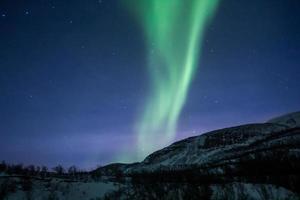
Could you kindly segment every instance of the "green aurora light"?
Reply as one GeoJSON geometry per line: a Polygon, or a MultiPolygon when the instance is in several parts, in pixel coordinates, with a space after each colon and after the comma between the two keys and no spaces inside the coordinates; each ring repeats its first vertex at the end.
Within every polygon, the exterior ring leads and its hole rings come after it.
{"type": "Polygon", "coordinates": [[[213,16],[219,2],[219,0],[124,0],[134,12],[137,19],[142,25],[147,42],[148,52],[148,69],[150,76],[150,88],[142,114],[139,117],[136,126],[138,154],[139,159],[163,146],[170,143],[174,138],[176,134],[177,123],[188,94],[188,90],[198,65],[201,45],[205,31],[206,25],[213,16]]]}

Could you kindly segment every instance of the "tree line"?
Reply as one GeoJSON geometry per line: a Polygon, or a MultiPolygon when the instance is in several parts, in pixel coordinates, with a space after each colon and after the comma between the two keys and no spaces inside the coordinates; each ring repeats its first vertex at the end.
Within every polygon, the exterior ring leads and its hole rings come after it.
{"type": "Polygon", "coordinates": [[[54,167],[49,169],[47,166],[42,166],[28,165],[26,166],[22,164],[9,164],[4,161],[3,160],[0,164],[0,173],[4,173],[8,175],[23,176],[35,176],[39,177],[44,178],[52,176],[69,177],[74,177],[80,175],[84,175],[88,173],[87,171],[81,170],[77,167],[73,165],[68,168],[64,168],[62,165],[58,165],[54,167]]]}

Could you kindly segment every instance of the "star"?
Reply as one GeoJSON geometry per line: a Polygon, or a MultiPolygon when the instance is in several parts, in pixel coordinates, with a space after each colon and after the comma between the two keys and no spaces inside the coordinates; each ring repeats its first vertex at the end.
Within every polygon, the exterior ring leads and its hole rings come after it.
{"type": "Polygon", "coordinates": [[[288,90],[289,90],[289,86],[285,86],[285,89],[288,90]]]}
{"type": "Polygon", "coordinates": [[[214,100],[215,105],[216,104],[219,104],[219,100],[214,100]]]}
{"type": "Polygon", "coordinates": [[[25,15],[29,15],[29,11],[25,11],[25,15]]]}

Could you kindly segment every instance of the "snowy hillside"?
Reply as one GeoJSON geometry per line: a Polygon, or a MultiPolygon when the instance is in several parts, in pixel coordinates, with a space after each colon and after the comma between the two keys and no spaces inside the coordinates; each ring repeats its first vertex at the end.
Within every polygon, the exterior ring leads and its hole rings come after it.
{"type": "Polygon", "coordinates": [[[214,131],[198,136],[185,139],[175,143],[146,157],[145,160],[135,167],[130,168],[125,172],[130,173],[137,171],[151,171],[163,167],[188,167],[192,165],[204,166],[222,164],[230,161],[231,162],[249,155],[263,150],[266,152],[270,151],[271,152],[275,149],[281,149],[286,147],[286,145],[290,145],[289,154],[294,154],[300,157],[300,129],[287,127],[285,124],[269,123],[263,124],[252,124],[229,128],[214,131]]]}
{"type": "Polygon", "coordinates": [[[190,138],[175,143],[170,146],[163,149],[152,154],[146,158],[143,162],[145,164],[155,164],[157,163],[165,165],[174,165],[203,164],[215,161],[231,153],[235,153],[242,148],[245,148],[258,141],[264,139],[274,133],[282,131],[286,129],[286,127],[280,125],[266,124],[251,124],[247,125],[241,126],[219,130],[207,133],[200,136],[190,138]]]}
{"type": "Polygon", "coordinates": [[[300,127],[300,112],[296,112],[289,114],[274,118],[268,121],[268,123],[273,123],[285,125],[291,128],[300,127]]]}

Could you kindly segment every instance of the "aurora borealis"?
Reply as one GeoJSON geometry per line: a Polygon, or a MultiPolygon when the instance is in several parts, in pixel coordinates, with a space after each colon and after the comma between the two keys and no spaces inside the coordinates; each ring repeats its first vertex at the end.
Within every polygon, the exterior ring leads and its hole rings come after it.
{"type": "Polygon", "coordinates": [[[201,53],[201,48],[206,26],[213,16],[219,1],[220,0],[191,0],[187,1],[177,0],[140,0],[138,1],[130,1],[131,5],[137,14],[138,20],[143,26],[148,48],[148,71],[150,78],[150,91],[148,94],[142,115],[139,117],[136,129],[138,140],[139,157],[142,158],[153,151],[171,142],[175,136],[178,119],[187,97],[190,85],[192,81],[201,53]]]}

